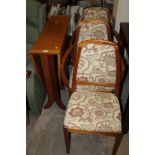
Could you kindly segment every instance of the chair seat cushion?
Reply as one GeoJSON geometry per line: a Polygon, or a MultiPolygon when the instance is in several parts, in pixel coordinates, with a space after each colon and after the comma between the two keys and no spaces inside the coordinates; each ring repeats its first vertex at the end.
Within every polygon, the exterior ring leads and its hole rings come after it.
{"type": "Polygon", "coordinates": [[[104,132],[121,132],[122,127],[121,126],[121,115],[119,102],[117,98],[114,94],[110,93],[96,92],[80,91],[76,91],[71,95],[68,106],[66,112],[64,123],[64,126],[68,128],[74,129],[91,131],[104,132]]]}

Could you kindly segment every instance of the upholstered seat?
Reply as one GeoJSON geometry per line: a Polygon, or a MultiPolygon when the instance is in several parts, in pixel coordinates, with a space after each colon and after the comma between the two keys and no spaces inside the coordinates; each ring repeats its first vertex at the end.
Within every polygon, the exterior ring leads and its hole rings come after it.
{"type": "Polygon", "coordinates": [[[121,126],[121,117],[119,101],[115,95],[111,93],[96,92],[92,92],[84,91],[86,92],[80,91],[76,91],[71,95],[66,113],[64,122],[64,126],[68,128],[84,130],[92,131],[107,132],[121,132],[122,127],[121,126]]]}

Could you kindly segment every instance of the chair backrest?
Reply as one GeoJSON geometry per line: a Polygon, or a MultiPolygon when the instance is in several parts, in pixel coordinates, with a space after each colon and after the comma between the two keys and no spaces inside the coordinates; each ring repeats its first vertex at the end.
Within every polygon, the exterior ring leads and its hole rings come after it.
{"type": "Polygon", "coordinates": [[[106,22],[110,24],[111,24],[111,15],[108,9],[107,8],[99,7],[87,7],[89,8],[86,8],[83,10],[83,14],[81,20],[101,20],[106,22]]]}
{"type": "Polygon", "coordinates": [[[110,34],[112,34],[110,29],[109,24],[106,24],[108,23],[103,21],[97,20],[86,20],[88,21],[83,21],[79,22],[79,24],[76,30],[75,35],[75,42],[74,40],[75,44],[74,43],[75,50],[73,51],[76,51],[78,47],[78,46],[81,41],[98,39],[101,40],[110,40],[111,42],[112,38],[112,35],[110,34]]]}
{"type": "Polygon", "coordinates": [[[119,48],[117,44],[110,41],[98,40],[85,40],[87,41],[83,41],[80,43],[76,53],[76,58],[75,56],[73,67],[74,67],[72,81],[72,91],[80,90],[91,91],[108,92],[112,92],[119,96],[120,90],[120,59],[119,48]]]}
{"type": "Polygon", "coordinates": [[[79,23],[80,29],[80,31],[78,35],[79,36],[78,39],[78,44],[82,41],[86,40],[95,39],[107,40],[111,40],[111,33],[109,25],[108,26],[107,22],[102,21],[98,20],[90,20],[86,21],[82,21],[79,23]]]}

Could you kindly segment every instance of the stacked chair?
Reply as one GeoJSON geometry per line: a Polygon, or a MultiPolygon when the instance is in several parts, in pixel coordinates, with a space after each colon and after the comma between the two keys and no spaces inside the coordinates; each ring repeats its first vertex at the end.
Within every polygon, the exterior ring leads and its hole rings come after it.
{"type": "Polygon", "coordinates": [[[90,8],[86,8],[83,10],[83,14],[81,19],[84,20],[102,20],[108,22],[106,23],[111,23],[111,15],[108,9],[100,7],[88,7],[90,8]]]}
{"type": "Polygon", "coordinates": [[[65,116],[63,129],[66,146],[66,152],[69,153],[70,151],[70,143],[71,133],[91,134],[111,136],[116,137],[115,144],[111,155],[115,155],[118,149],[120,143],[122,139],[121,110],[119,99],[121,88],[121,83],[123,78],[124,72],[124,66],[123,61],[120,54],[120,48],[121,44],[118,35],[112,28],[109,11],[107,9],[98,7],[92,7],[84,9],[82,17],[78,23],[76,31],[74,33],[68,49],[64,55],[61,66],[62,72],[62,78],[65,86],[67,86],[69,90],[70,99],[67,108],[65,116]],[[67,61],[71,57],[73,65],[69,81],[67,78],[65,71],[65,65],[67,61]],[[117,42],[113,42],[113,37],[116,37],[117,42]]]}

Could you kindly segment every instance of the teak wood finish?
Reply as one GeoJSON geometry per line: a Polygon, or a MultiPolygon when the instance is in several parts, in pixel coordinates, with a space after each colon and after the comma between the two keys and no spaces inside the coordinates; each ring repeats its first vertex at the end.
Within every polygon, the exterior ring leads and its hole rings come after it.
{"type": "Polygon", "coordinates": [[[47,91],[48,95],[48,102],[45,106],[45,108],[49,108],[53,103],[55,100],[56,102],[60,108],[65,109],[65,107],[60,98],[60,90],[59,85],[61,86],[61,69],[60,71],[61,61],[62,56],[64,53],[64,44],[69,25],[70,17],[68,16],[51,16],[40,35],[36,42],[34,44],[30,51],[30,53],[34,67],[39,78],[43,83],[47,91]],[[57,68],[56,70],[54,59],[56,55],[57,61],[57,68]],[[59,84],[58,83],[59,80],[59,84]]]}

